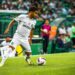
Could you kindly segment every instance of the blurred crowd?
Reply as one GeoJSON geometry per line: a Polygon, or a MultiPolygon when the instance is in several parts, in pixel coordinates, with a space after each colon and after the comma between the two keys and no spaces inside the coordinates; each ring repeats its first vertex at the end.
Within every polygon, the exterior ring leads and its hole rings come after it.
{"type": "Polygon", "coordinates": [[[56,18],[60,16],[65,15],[66,16],[67,15],[71,15],[71,16],[75,15],[75,0],[2,0],[0,5],[0,9],[7,10],[27,10],[25,11],[30,10],[28,9],[32,6],[36,6],[39,10],[38,9],[39,12],[39,14],[43,19],[50,18],[48,19],[52,18],[56,18]]]}
{"type": "MultiPolygon", "coordinates": [[[[70,25],[66,26],[63,24],[58,28],[58,32],[57,41],[58,46],[62,48],[65,46],[68,48],[70,48],[72,46],[74,49],[75,47],[75,23],[74,21],[73,25],[70,25]]],[[[66,48],[66,50],[67,50],[67,49],[66,48]]]]}

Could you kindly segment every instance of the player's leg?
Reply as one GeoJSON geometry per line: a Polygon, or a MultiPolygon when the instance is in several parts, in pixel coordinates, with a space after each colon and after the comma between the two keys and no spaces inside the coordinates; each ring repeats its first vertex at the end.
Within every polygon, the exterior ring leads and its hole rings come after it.
{"type": "Polygon", "coordinates": [[[32,54],[30,46],[28,43],[26,47],[25,46],[26,52],[25,50],[26,58],[25,59],[28,64],[31,64],[31,58],[30,60],[31,56],[31,52],[32,54]]]}
{"type": "Polygon", "coordinates": [[[26,56],[26,58],[25,59],[28,64],[31,64],[31,62],[30,58],[31,52],[25,52],[26,56]]]}
{"type": "Polygon", "coordinates": [[[30,55],[31,57],[31,48],[29,43],[28,40],[23,40],[25,41],[21,41],[21,45],[26,49],[25,54],[26,54],[26,58],[25,59],[28,64],[31,64],[30,55]]]}
{"type": "Polygon", "coordinates": [[[9,53],[9,57],[14,57],[16,53],[16,49],[17,45],[21,44],[20,43],[18,39],[19,38],[13,38],[11,42],[10,41],[10,46],[8,46],[12,49],[9,53]]]}
{"type": "MultiPolygon", "coordinates": [[[[1,57],[5,56],[4,55],[4,50],[2,46],[1,49],[0,47],[1,57]]],[[[6,48],[5,47],[5,49],[6,49],[6,48]]]]}

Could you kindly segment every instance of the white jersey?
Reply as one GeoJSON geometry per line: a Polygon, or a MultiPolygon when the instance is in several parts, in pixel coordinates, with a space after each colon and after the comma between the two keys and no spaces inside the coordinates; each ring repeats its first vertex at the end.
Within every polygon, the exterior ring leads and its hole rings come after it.
{"type": "Polygon", "coordinates": [[[7,46],[11,43],[9,42],[3,41],[1,44],[3,46],[7,46]]]}
{"type": "Polygon", "coordinates": [[[28,38],[30,34],[31,29],[34,28],[35,28],[36,21],[33,19],[31,19],[27,16],[29,15],[25,15],[23,14],[19,16],[13,19],[18,22],[18,26],[16,32],[18,34],[22,37],[28,38]]]}

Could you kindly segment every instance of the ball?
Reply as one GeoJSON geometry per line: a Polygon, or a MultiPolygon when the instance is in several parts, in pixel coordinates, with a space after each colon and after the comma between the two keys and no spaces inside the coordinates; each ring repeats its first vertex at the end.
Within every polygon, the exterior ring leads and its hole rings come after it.
{"type": "Polygon", "coordinates": [[[46,29],[42,30],[47,33],[49,31],[46,29]]]}
{"type": "Polygon", "coordinates": [[[37,60],[37,64],[40,65],[45,65],[46,63],[46,59],[42,57],[39,57],[37,60]]]}

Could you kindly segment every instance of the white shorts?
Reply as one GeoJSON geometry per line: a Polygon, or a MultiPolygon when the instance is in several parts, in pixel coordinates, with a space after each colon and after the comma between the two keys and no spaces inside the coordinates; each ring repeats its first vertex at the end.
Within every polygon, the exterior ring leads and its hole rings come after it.
{"type": "Polygon", "coordinates": [[[17,33],[16,32],[11,42],[10,41],[10,45],[16,48],[17,45],[21,45],[25,48],[26,52],[31,52],[31,48],[29,43],[28,38],[23,37],[21,36],[17,33]]]}

